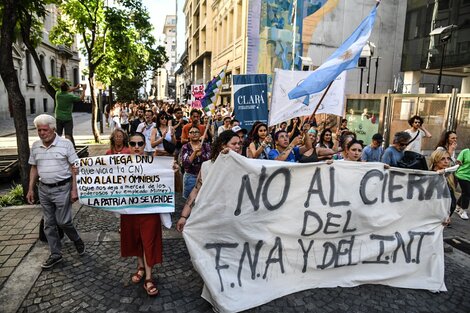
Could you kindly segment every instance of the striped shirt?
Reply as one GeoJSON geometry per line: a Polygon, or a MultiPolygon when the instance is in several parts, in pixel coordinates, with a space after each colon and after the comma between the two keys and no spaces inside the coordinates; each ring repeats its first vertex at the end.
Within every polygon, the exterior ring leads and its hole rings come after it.
{"type": "Polygon", "coordinates": [[[48,147],[44,146],[41,140],[39,140],[33,143],[29,160],[29,164],[37,166],[38,173],[40,178],[40,181],[47,184],[51,184],[59,182],[69,178],[72,176],[70,166],[78,157],[71,141],[62,138],[56,134],[56,136],[52,144],[48,147]]]}

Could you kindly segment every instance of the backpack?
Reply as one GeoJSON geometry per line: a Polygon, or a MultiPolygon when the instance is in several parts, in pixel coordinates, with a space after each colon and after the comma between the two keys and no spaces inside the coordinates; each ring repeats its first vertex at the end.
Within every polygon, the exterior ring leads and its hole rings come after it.
{"type": "Polygon", "coordinates": [[[425,158],[422,154],[414,152],[415,151],[404,151],[404,156],[401,160],[397,162],[397,166],[401,168],[413,169],[422,170],[428,170],[428,168],[427,163],[425,158]]]}

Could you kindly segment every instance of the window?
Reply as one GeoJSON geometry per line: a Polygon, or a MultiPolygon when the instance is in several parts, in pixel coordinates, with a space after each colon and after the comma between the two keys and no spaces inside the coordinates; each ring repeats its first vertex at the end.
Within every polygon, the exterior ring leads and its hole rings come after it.
{"type": "Polygon", "coordinates": [[[26,63],[27,79],[27,83],[33,83],[32,67],[31,60],[31,56],[29,52],[30,51],[26,51],[26,63]]]}
{"type": "Polygon", "coordinates": [[[56,76],[56,68],[55,61],[56,60],[52,59],[50,61],[50,67],[51,73],[50,71],[51,76],[56,76]]]}
{"type": "Polygon", "coordinates": [[[73,83],[76,87],[77,84],[79,84],[79,75],[78,68],[73,68],[73,83]]]}
{"type": "Polygon", "coordinates": [[[47,98],[43,98],[43,111],[46,112],[48,111],[48,100],[47,98]]]}
{"type": "Polygon", "coordinates": [[[66,79],[66,70],[65,65],[62,65],[60,69],[60,76],[61,78],[66,79]]]}
{"type": "Polygon", "coordinates": [[[35,114],[36,112],[36,107],[35,100],[34,98],[30,98],[30,114],[35,114]]]}
{"type": "Polygon", "coordinates": [[[45,70],[44,55],[40,55],[40,63],[41,67],[44,72],[47,70],[45,70]]]}

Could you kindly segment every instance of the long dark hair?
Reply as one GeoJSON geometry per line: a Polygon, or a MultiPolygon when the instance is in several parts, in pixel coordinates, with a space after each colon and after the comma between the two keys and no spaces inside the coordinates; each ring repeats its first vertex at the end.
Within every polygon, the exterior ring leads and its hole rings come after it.
{"type": "Polygon", "coordinates": [[[157,115],[156,124],[156,128],[160,128],[161,124],[160,119],[162,116],[165,116],[167,121],[167,126],[168,124],[169,118],[170,118],[166,111],[160,111],[157,115]]]}
{"type": "Polygon", "coordinates": [[[437,145],[435,148],[436,149],[439,147],[447,148],[445,149],[447,150],[449,142],[449,138],[451,134],[456,134],[456,132],[451,130],[452,131],[447,131],[443,132],[437,145]]]}
{"type": "Polygon", "coordinates": [[[212,144],[211,155],[211,160],[214,162],[222,150],[224,145],[226,145],[233,137],[237,137],[238,138],[237,134],[231,130],[226,130],[221,133],[212,144]]]}
{"type": "Polygon", "coordinates": [[[260,138],[258,134],[258,130],[262,127],[265,127],[267,132],[267,135],[269,135],[268,131],[268,127],[267,124],[260,122],[262,123],[259,123],[254,127],[252,135],[253,139],[253,142],[258,142],[260,138]]]}
{"type": "MultiPolygon", "coordinates": [[[[333,133],[330,128],[326,128],[321,132],[319,142],[320,147],[321,146],[328,146],[325,143],[324,138],[326,133],[328,132],[332,135],[333,133]]],[[[332,148],[333,146],[333,137],[328,145],[330,145],[332,146],[327,148],[332,148]]]]}

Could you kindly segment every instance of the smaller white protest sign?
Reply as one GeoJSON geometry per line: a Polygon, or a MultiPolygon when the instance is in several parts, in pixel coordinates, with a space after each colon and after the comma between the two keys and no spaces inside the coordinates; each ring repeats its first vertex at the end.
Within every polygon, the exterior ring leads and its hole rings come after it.
{"type": "MultiPolygon", "coordinates": [[[[308,106],[303,103],[305,97],[290,100],[288,96],[289,91],[298,85],[310,75],[313,71],[293,71],[276,69],[276,73],[274,81],[271,105],[269,117],[269,125],[275,125],[279,123],[295,117],[311,115],[314,111],[322,96],[325,91],[310,95],[308,106]]],[[[344,95],[346,76],[346,72],[343,73],[337,77],[323,100],[316,113],[319,114],[325,113],[341,116],[344,110],[344,95]]]]}
{"type": "Polygon", "coordinates": [[[125,155],[121,154],[82,158],[76,164],[79,168],[77,179],[79,202],[85,205],[118,213],[125,214],[163,213],[174,212],[174,173],[172,168],[173,158],[135,155],[125,155]]]}

